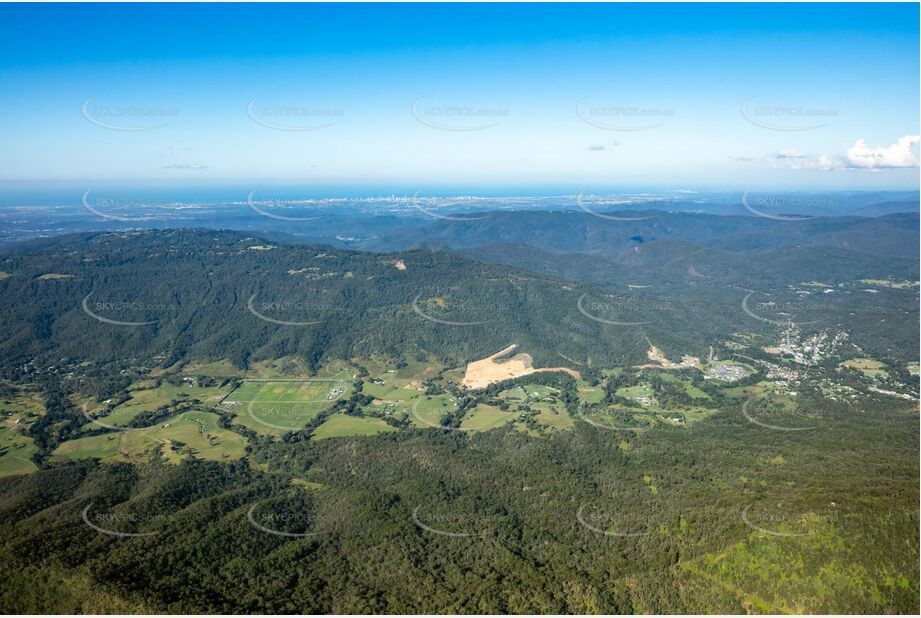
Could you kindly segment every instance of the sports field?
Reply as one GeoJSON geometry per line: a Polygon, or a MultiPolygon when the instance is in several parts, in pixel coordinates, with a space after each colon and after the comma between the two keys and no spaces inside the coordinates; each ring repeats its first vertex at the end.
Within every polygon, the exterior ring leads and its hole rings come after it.
{"type": "Polygon", "coordinates": [[[237,422],[258,432],[269,434],[279,434],[303,428],[323,410],[349,394],[352,386],[347,380],[336,378],[318,378],[316,379],[282,380],[251,380],[244,383],[227,397],[225,404],[234,406],[237,413],[237,422]]]}

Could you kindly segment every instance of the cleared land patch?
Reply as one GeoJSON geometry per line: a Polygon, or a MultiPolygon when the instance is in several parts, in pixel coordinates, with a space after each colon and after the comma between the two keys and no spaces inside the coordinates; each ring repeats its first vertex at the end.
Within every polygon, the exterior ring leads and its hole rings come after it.
{"type": "Polygon", "coordinates": [[[467,413],[461,423],[460,428],[469,431],[483,431],[495,428],[510,422],[519,416],[521,412],[512,410],[504,411],[495,406],[483,404],[479,404],[472,411],[467,413]]]}
{"type": "MultiPolygon", "coordinates": [[[[212,406],[217,404],[229,391],[229,387],[223,388],[217,386],[201,387],[191,384],[173,385],[165,382],[157,386],[146,387],[142,385],[137,385],[129,391],[130,399],[115,406],[111,411],[99,420],[107,425],[126,426],[141,412],[154,411],[165,406],[176,405],[180,403],[198,400],[203,404],[212,406]]],[[[84,431],[98,429],[98,425],[92,423],[84,426],[84,431]]],[[[97,416],[99,409],[90,414],[97,416]]]]}
{"type": "Polygon", "coordinates": [[[457,404],[450,395],[437,395],[435,396],[426,396],[419,399],[412,407],[411,423],[415,426],[420,428],[435,427],[441,426],[441,420],[446,414],[450,414],[457,408],[457,404]]]}
{"type": "Polygon", "coordinates": [[[546,404],[537,404],[531,407],[539,412],[536,417],[537,422],[546,427],[553,430],[568,430],[573,428],[574,424],[570,416],[565,410],[561,410],[554,406],[546,404]]]}
{"type": "Polygon", "coordinates": [[[21,474],[25,474],[35,471],[38,467],[29,459],[39,451],[30,437],[22,435],[18,428],[12,428],[3,422],[0,426],[0,477],[21,474]]]}
{"type": "Polygon", "coordinates": [[[883,377],[887,375],[884,364],[875,360],[867,358],[859,358],[843,361],[840,365],[858,371],[868,377],[883,377]]]}
{"type": "Polygon", "coordinates": [[[15,390],[13,394],[0,401],[0,477],[34,472],[37,468],[30,458],[39,451],[33,440],[24,433],[29,425],[44,412],[44,405],[41,397],[37,392],[24,390],[15,390]]]}
{"type": "Polygon", "coordinates": [[[584,382],[580,382],[578,385],[577,391],[580,401],[591,404],[599,403],[604,399],[605,391],[603,388],[590,386],[584,382]]]}
{"type": "Polygon", "coordinates": [[[477,389],[484,388],[493,383],[513,379],[540,371],[546,371],[565,372],[577,379],[581,377],[579,373],[569,368],[548,368],[534,369],[531,355],[520,353],[510,358],[505,358],[517,348],[518,344],[513,344],[500,351],[482,360],[471,362],[467,366],[462,384],[471,389],[477,389]]]}
{"type": "Polygon", "coordinates": [[[342,415],[336,414],[329,417],[314,433],[312,439],[317,440],[340,437],[367,436],[385,432],[396,431],[396,428],[379,419],[342,415]]]}
{"type": "Polygon", "coordinates": [[[241,458],[245,452],[246,441],[244,437],[218,426],[218,415],[208,412],[186,412],[151,427],[136,430],[118,431],[66,441],[52,453],[54,460],[98,458],[116,461],[145,461],[159,453],[168,461],[175,463],[187,458],[221,461],[241,458]]]}

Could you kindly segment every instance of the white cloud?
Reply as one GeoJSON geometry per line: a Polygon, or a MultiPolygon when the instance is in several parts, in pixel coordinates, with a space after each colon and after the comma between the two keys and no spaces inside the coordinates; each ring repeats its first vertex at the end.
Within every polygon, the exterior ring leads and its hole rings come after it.
{"type": "Polygon", "coordinates": [[[858,170],[875,171],[886,169],[918,167],[919,159],[913,150],[921,140],[920,136],[906,135],[890,146],[869,147],[864,139],[858,139],[853,147],[849,148],[844,155],[814,155],[800,153],[794,150],[782,150],[768,157],[776,167],[787,169],[832,171],[839,170],[858,170]]]}
{"type": "Polygon", "coordinates": [[[785,169],[818,170],[828,171],[842,168],[842,164],[840,160],[834,159],[826,155],[810,155],[800,153],[794,150],[782,150],[771,157],[775,167],[780,167],[785,169]]]}
{"type": "Polygon", "coordinates": [[[176,163],[172,164],[163,166],[164,169],[191,170],[204,170],[209,169],[208,166],[203,165],[195,163],[176,163]]]}
{"type": "Polygon", "coordinates": [[[879,146],[874,148],[869,147],[863,139],[858,139],[854,146],[846,151],[846,159],[849,167],[859,169],[875,169],[915,167],[919,165],[919,158],[913,151],[913,147],[917,146],[921,140],[921,136],[913,135],[907,135],[902,137],[893,145],[886,147],[879,146]]]}

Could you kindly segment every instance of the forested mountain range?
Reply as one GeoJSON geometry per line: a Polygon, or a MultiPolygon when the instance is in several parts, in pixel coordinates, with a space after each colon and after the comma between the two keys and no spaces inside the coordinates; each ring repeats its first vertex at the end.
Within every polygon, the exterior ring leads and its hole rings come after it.
{"type": "MultiPolygon", "coordinates": [[[[315,365],[336,358],[427,355],[458,364],[488,354],[509,343],[518,343],[542,363],[555,363],[562,356],[599,365],[643,361],[649,342],[700,356],[716,339],[737,330],[774,333],[791,312],[775,311],[767,321],[754,319],[740,306],[747,293],[757,291],[756,301],[793,305],[807,329],[856,328],[853,340],[881,354],[907,358],[918,327],[911,292],[882,288],[872,295],[862,291],[861,278],[912,277],[908,260],[868,256],[843,249],[811,247],[743,254],[714,249],[702,251],[689,244],[645,244],[618,257],[580,253],[561,259],[532,247],[482,247],[462,255],[446,251],[414,250],[382,255],[302,245],[284,245],[229,232],[174,230],[170,231],[80,235],[33,242],[6,253],[1,262],[2,329],[9,334],[0,345],[6,371],[39,355],[47,362],[63,358],[94,361],[153,357],[227,359],[244,368],[251,358],[274,358],[295,353],[315,365]],[[791,285],[822,280],[833,292],[806,297],[791,285]],[[883,314],[905,326],[898,331],[875,325],[883,314]]],[[[903,234],[902,220],[884,224],[903,234]]]]}
{"type": "Polygon", "coordinates": [[[359,248],[378,250],[400,250],[424,244],[460,249],[499,243],[524,243],[546,251],[591,253],[615,256],[626,253],[643,244],[668,241],[681,241],[701,247],[741,253],[750,253],[801,246],[844,249],[870,255],[912,259],[917,256],[918,214],[900,213],[877,217],[840,216],[781,220],[752,216],[727,216],[655,210],[599,210],[593,213],[573,211],[541,212],[491,212],[434,221],[391,231],[385,236],[359,244],[359,248]]]}

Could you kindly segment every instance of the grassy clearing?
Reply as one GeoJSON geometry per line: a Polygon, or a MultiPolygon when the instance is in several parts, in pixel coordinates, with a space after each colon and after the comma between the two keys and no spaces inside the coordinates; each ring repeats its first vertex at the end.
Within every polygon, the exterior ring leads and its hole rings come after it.
{"type": "Polygon", "coordinates": [[[356,417],[336,414],[329,417],[314,433],[312,439],[318,440],[331,438],[374,435],[385,432],[396,431],[396,428],[379,419],[356,417]]]}
{"type": "Polygon", "coordinates": [[[377,365],[371,375],[365,379],[363,392],[376,399],[391,402],[399,401],[404,402],[419,398],[422,392],[422,382],[435,377],[442,366],[438,364],[423,363],[415,360],[407,361],[406,365],[398,369],[390,369],[377,365]]]}
{"type": "Polygon", "coordinates": [[[443,375],[445,379],[456,384],[462,383],[465,375],[465,368],[456,368],[445,371],[443,375]]]}
{"type": "Polygon", "coordinates": [[[0,477],[21,474],[27,474],[38,469],[30,459],[39,450],[30,437],[22,435],[19,427],[11,427],[5,422],[0,424],[0,477]]]}
{"type": "Polygon", "coordinates": [[[537,422],[546,427],[552,430],[568,430],[573,428],[574,424],[571,418],[567,412],[559,407],[543,404],[538,404],[532,407],[539,412],[536,417],[537,422]]]}
{"type": "Polygon", "coordinates": [[[221,428],[217,425],[219,417],[211,412],[186,412],[152,427],[136,430],[113,432],[70,440],[60,445],[52,454],[55,460],[98,458],[115,461],[141,461],[149,459],[159,452],[166,460],[175,463],[189,457],[199,459],[222,461],[241,458],[245,453],[246,440],[238,434],[221,428]]]}
{"type": "Polygon", "coordinates": [[[5,413],[17,415],[17,417],[32,417],[44,414],[45,410],[42,395],[38,392],[19,389],[13,397],[0,400],[0,413],[5,413]]]}
{"type": "Polygon", "coordinates": [[[503,391],[499,393],[499,398],[511,402],[544,401],[550,399],[554,399],[559,396],[559,390],[553,387],[542,385],[524,384],[503,391]]]}
{"type": "Polygon", "coordinates": [[[412,359],[407,359],[406,366],[396,370],[395,377],[399,380],[404,380],[416,382],[420,382],[424,380],[434,378],[443,367],[441,363],[429,360],[423,362],[412,359]]]}
{"type": "Polygon", "coordinates": [[[652,387],[648,384],[642,383],[635,385],[621,388],[616,391],[616,394],[627,399],[633,400],[645,405],[650,405],[654,400],[652,387]]]}
{"type": "Polygon", "coordinates": [[[614,430],[634,431],[647,429],[656,425],[655,417],[641,410],[611,406],[604,410],[597,410],[579,417],[584,421],[599,428],[614,430]]]}
{"type": "Polygon", "coordinates": [[[217,377],[244,377],[244,371],[235,367],[229,360],[224,359],[208,363],[191,363],[183,368],[182,372],[191,375],[199,375],[217,377]]]}
{"type": "Polygon", "coordinates": [[[235,421],[239,424],[249,428],[260,433],[278,435],[291,431],[295,431],[303,428],[328,406],[322,403],[276,402],[271,403],[263,402],[252,402],[242,406],[235,421]]]}
{"type": "Polygon", "coordinates": [[[16,389],[15,394],[0,401],[0,477],[30,473],[37,469],[30,458],[39,451],[32,439],[23,433],[33,420],[45,413],[44,404],[40,393],[28,390],[16,389]]]}
{"type": "Polygon", "coordinates": [[[263,361],[253,363],[247,377],[268,379],[273,378],[290,379],[327,378],[333,377],[344,371],[343,379],[347,379],[350,374],[346,369],[345,363],[337,362],[321,368],[316,375],[312,375],[303,360],[295,357],[282,357],[282,358],[263,361]]]}
{"type": "Polygon", "coordinates": [[[372,415],[380,414],[399,419],[410,418],[412,414],[412,409],[415,402],[382,402],[378,403],[372,403],[363,409],[372,415]]]}
{"type": "Polygon", "coordinates": [[[710,416],[716,412],[715,410],[694,406],[696,407],[683,407],[679,409],[659,410],[653,410],[656,416],[657,420],[671,426],[689,426],[710,416]]]}
{"type": "Polygon", "coordinates": [[[858,371],[867,377],[885,377],[887,374],[884,364],[873,359],[865,358],[859,358],[843,361],[840,365],[858,371]]]}
{"type": "Polygon", "coordinates": [[[580,382],[577,389],[579,399],[584,403],[593,404],[599,403],[604,399],[605,393],[604,389],[599,387],[592,387],[583,382],[580,382]]]}
{"type": "Polygon", "coordinates": [[[390,401],[406,401],[416,398],[421,394],[419,390],[395,387],[386,384],[378,384],[366,382],[363,388],[363,392],[376,399],[390,401]]]}
{"type": "Polygon", "coordinates": [[[698,399],[711,399],[708,394],[697,387],[689,380],[680,378],[672,374],[662,373],[660,376],[663,381],[679,385],[683,388],[688,396],[698,399]]]}
{"type": "Polygon", "coordinates": [[[787,399],[792,402],[792,399],[785,397],[783,393],[778,390],[779,387],[773,383],[765,380],[752,385],[736,387],[727,387],[721,389],[721,393],[726,396],[741,401],[750,398],[754,398],[764,396],[769,396],[787,399]]]}
{"type": "MultiPolygon", "coordinates": [[[[164,383],[157,387],[150,383],[137,383],[129,392],[131,399],[115,407],[112,412],[105,416],[104,421],[107,425],[123,426],[127,425],[141,412],[153,411],[164,406],[175,405],[179,403],[197,400],[204,405],[216,405],[230,390],[226,387],[200,387],[190,384],[175,385],[164,383]]],[[[83,429],[86,431],[98,428],[96,425],[90,424],[83,429]]]]}
{"type": "Polygon", "coordinates": [[[450,413],[456,409],[456,403],[450,395],[438,395],[436,396],[426,396],[421,398],[413,404],[414,411],[410,419],[412,424],[417,427],[422,428],[437,426],[441,425],[441,419],[445,414],[450,413]]]}
{"type": "Polygon", "coordinates": [[[483,431],[495,428],[503,425],[512,421],[521,414],[515,410],[504,411],[495,406],[480,404],[475,407],[473,411],[466,414],[461,424],[461,429],[472,431],[483,431]]]}

